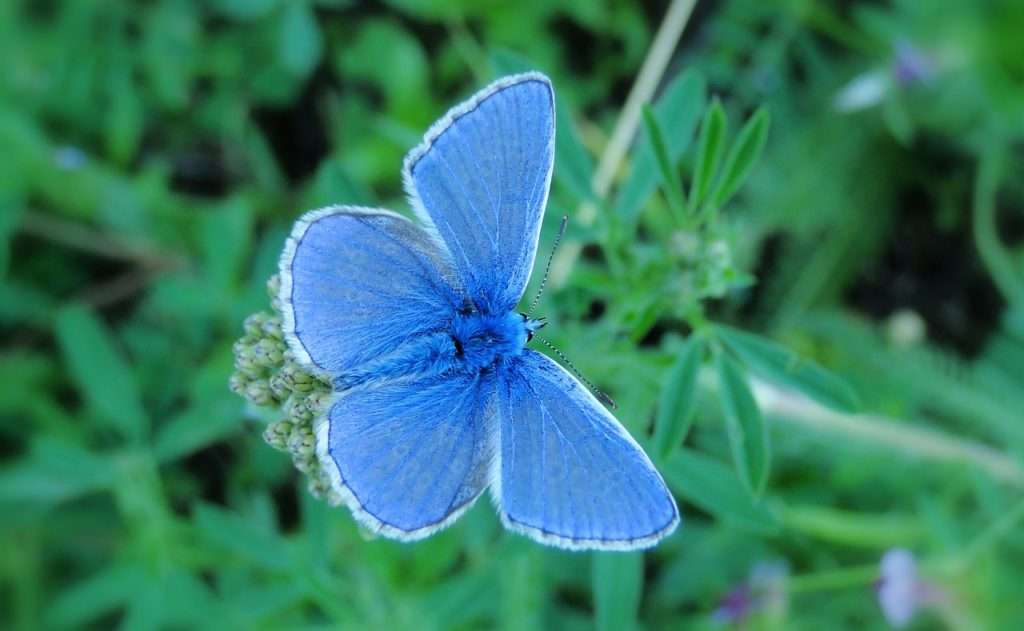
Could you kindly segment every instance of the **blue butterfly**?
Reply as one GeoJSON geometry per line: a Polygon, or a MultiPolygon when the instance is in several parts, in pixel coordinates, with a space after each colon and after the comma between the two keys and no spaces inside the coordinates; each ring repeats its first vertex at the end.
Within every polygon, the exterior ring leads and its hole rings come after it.
{"type": "Polygon", "coordinates": [[[330,379],[336,393],[317,429],[317,453],[338,494],[364,527],[400,541],[421,539],[455,522],[488,487],[504,527],[546,544],[573,549],[632,549],[649,547],[674,530],[680,520],[675,502],[652,463],[624,428],[571,373],[525,345],[545,322],[514,311],[528,285],[554,165],[554,91],[547,76],[534,72],[502,78],[446,113],[404,159],[403,180],[420,225],[386,210],[339,205],[312,211],[297,220],[279,263],[285,339],[297,360],[330,379]]]}

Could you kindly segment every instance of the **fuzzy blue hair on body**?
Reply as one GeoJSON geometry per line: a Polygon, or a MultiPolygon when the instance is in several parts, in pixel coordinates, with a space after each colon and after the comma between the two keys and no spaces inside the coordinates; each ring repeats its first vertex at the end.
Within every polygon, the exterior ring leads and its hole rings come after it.
{"type": "Polygon", "coordinates": [[[280,262],[283,332],[296,360],[329,379],[335,390],[330,407],[317,426],[317,455],[336,492],[363,525],[387,537],[403,540],[421,539],[454,522],[487,489],[506,528],[543,543],[573,549],[626,550],[649,547],[674,530],[679,521],[677,505],[649,459],[625,429],[571,373],[527,345],[545,321],[516,312],[533,267],[554,161],[554,95],[549,79],[537,72],[502,78],[447,113],[406,157],[402,174],[418,224],[387,210],[340,206],[308,212],[295,225],[280,262]]]}

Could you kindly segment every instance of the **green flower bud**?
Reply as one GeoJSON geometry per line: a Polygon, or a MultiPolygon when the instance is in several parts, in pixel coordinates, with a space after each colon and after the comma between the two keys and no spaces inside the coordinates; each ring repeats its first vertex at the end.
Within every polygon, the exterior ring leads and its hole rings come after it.
{"type": "Polygon", "coordinates": [[[246,385],[245,395],[250,401],[258,405],[268,405],[274,402],[273,396],[266,381],[252,381],[246,385]]]}
{"type": "Polygon", "coordinates": [[[311,453],[306,454],[301,454],[293,456],[293,463],[297,470],[307,475],[317,470],[318,464],[315,454],[311,453]]]}
{"type": "Polygon", "coordinates": [[[283,401],[289,400],[291,393],[291,391],[286,381],[283,377],[281,371],[271,376],[269,380],[269,386],[276,399],[283,401]]]}
{"type": "Polygon", "coordinates": [[[247,317],[244,322],[243,327],[246,335],[255,338],[260,338],[263,334],[263,326],[270,316],[265,312],[257,312],[247,317]]]}
{"type": "Polygon", "coordinates": [[[262,333],[267,337],[277,340],[283,340],[282,323],[282,318],[278,315],[271,315],[262,323],[262,333]]]}
{"type": "Polygon", "coordinates": [[[246,390],[249,380],[243,373],[235,372],[229,377],[229,386],[232,392],[245,397],[246,390]]]}
{"type": "Polygon", "coordinates": [[[279,450],[284,451],[288,450],[287,440],[291,433],[292,429],[292,423],[286,419],[269,424],[263,434],[264,440],[271,446],[279,450]]]}
{"type": "Polygon", "coordinates": [[[280,278],[278,274],[273,274],[268,278],[267,287],[268,295],[271,301],[276,300],[280,290],[280,278]]]}

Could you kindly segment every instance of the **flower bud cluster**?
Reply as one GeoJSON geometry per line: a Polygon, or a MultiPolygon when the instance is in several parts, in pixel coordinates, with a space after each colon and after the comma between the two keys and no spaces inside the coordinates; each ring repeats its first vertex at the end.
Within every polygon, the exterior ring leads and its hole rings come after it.
{"type": "Polygon", "coordinates": [[[281,306],[277,298],[279,279],[275,274],[268,282],[272,310],[253,313],[244,321],[244,335],[234,344],[235,370],[230,379],[230,389],[256,405],[274,408],[283,413],[283,418],[269,424],[263,434],[264,440],[273,447],[290,454],[296,468],[307,476],[309,491],[315,496],[333,502],[338,500],[325,473],[321,469],[316,453],[315,423],[326,411],[332,392],[330,384],[307,371],[295,361],[284,340],[282,329],[281,306]]]}

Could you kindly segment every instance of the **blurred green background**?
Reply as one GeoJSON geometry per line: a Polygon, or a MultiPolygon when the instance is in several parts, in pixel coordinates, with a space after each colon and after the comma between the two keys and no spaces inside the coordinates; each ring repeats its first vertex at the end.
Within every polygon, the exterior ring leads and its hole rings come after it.
{"type": "Polygon", "coordinates": [[[590,181],[669,3],[289,0],[10,0],[0,4],[0,628],[701,629],[887,629],[873,586],[882,553],[897,546],[912,549],[937,597],[911,623],[912,628],[1020,629],[1024,615],[1024,246],[1024,4],[1018,0],[905,2],[698,0],[657,84],[659,96],[688,80],[680,106],[667,95],[655,109],[682,181],[698,170],[692,152],[707,93],[719,97],[732,135],[756,108],[766,106],[772,122],[762,158],[714,224],[715,243],[687,264],[686,239],[665,242],[671,196],[654,190],[655,170],[640,149],[629,154],[608,195],[593,193],[590,181]],[[809,404],[788,390],[756,391],[771,440],[771,471],[763,497],[748,495],[735,474],[713,375],[701,375],[692,429],[661,466],[685,516],[681,530],[649,553],[625,555],[567,553],[503,533],[486,500],[445,533],[409,546],[361,534],[346,510],[314,500],[289,460],[260,438],[275,412],[248,404],[227,387],[244,317],[269,306],[265,287],[292,221],[304,210],[331,203],[375,204],[407,211],[399,179],[401,157],[445,109],[498,75],[526,66],[549,73],[559,98],[558,157],[542,252],[564,213],[571,219],[562,267],[542,303],[553,341],[619,402],[618,417],[645,443],[677,391],[673,367],[697,316],[766,336],[845,378],[859,394],[861,415],[809,404]],[[720,274],[694,280],[693,268],[720,274]]]}

